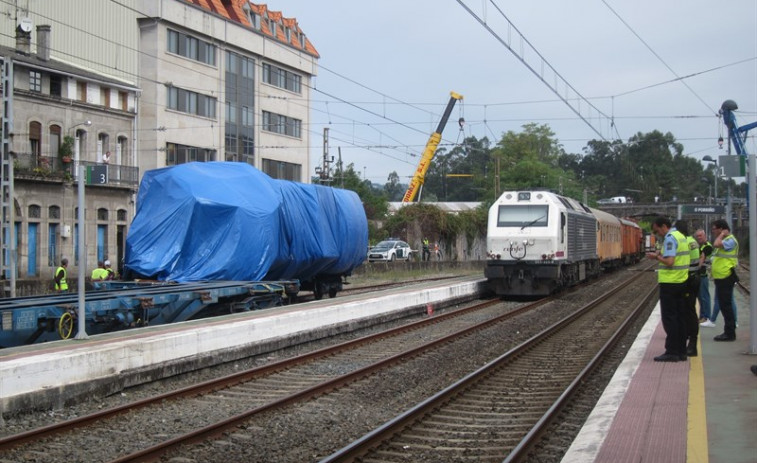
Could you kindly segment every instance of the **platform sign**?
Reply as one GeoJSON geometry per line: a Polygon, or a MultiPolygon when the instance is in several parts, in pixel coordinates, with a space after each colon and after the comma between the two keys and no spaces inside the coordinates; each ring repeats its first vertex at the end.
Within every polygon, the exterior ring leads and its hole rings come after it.
{"type": "Polygon", "coordinates": [[[86,184],[91,185],[103,185],[108,183],[108,171],[106,165],[97,165],[95,166],[87,166],[86,171],[86,184]]]}
{"type": "Polygon", "coordinates": [[[681,205],[681,214],[716,214],[721,215],[726,213],[726,209],[725,206],[713,205],[681,205]]]}
{"type": "Polygon", "coordinates": [[[723,173],[726,177],[742,177],[746,176],[746,156],[732,155],[728,156],[719,156],[718,162],[721,167],[722,165],[723,173]]]}

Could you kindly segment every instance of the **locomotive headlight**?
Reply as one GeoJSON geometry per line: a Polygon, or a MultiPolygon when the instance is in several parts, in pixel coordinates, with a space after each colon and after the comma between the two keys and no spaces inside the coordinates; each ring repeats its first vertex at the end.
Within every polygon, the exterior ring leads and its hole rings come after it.
{"type": "Polygon", "coordinates": [[[526,246],[530,245],[529,244],[529,240],[528,239],[524,239],[523,241],[523,245],[526,246]]]}

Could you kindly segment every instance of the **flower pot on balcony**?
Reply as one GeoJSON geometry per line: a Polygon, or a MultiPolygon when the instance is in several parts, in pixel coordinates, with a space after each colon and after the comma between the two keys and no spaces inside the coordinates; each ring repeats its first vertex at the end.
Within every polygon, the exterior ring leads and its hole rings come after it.
{"type": "Polygon", "coordinates": [[[72,158],[67,156],[63,156],[65,157],[62,157],[62,162],[66,164],[70,163],[72,162],[72,158]]]}

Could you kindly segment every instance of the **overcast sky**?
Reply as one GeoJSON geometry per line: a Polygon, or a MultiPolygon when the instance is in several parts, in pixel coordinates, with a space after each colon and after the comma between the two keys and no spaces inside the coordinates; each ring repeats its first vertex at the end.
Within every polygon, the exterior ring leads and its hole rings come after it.
{"type": "MultiPolygon", "coordinates": [[[[548,124],[567,152],[581,153],[588,140],[600,138],[628,140],[633,134],[654,131],[671,132],[684,147],[686,154],[698,159],[725,154],[717,149],[718,135],[727,136],[716,114],[724,100],[731,99],[738,103],[737,121],[740,126],[757,120],[757,0],[623,0],[494,0],[461,0],[473,13],[468,12],[457,0],[269,0],[268,7],[295,19],[321,55],[312,99],[310,152],[313,166],[321,163],[323,127],[330,127],[330,154],[350,164],[372,181],[384,184],[390,172],[396,171],[404,184],[411,177],[430,134],[435,130],[452,90],[465,96],[462,104],[457,105],[443,134],[442,144],[451,147],[465,136],[486,137],[495,142],[508,130],[519,132],[525,123],[548,124]],[[570,92],[571,104],[566,104],[475,18],[475,14],[504,41],[510,44],[554,86],[571,86],[586,102],[570,92]],[[533,48],[521,43],[516,32],[507,30],[504,14],[533,48]],[[467,120],[462,133],[458,125],[459,116],[467,120]],[[588,124],[573,112],[579,107],[588,124]],[[553,67],[560,77],[550,74],[547,65],[553,67]]],[[[757,129],[749,133],[748,150],[755,150],[757,129]]]]}

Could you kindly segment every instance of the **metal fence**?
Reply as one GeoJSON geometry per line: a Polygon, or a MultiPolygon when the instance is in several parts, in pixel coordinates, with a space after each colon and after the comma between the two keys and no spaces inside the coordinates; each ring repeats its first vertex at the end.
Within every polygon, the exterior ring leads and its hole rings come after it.
{"type": "Polygon", "coordinates": [[[78,166],[90,166],[103,165],[107,166],[108,180],[108,185],[115,186],[136,187],[139,180],[139,171],[138,167],[114,164],[106,164],[87,161],[78,161],[64,162],[60,157],[44,156],[39,156],[29,153],[17,153],[14,162],[14,173],[16,177],[35,178],[57,180],[77,180],[78,166]]]}

